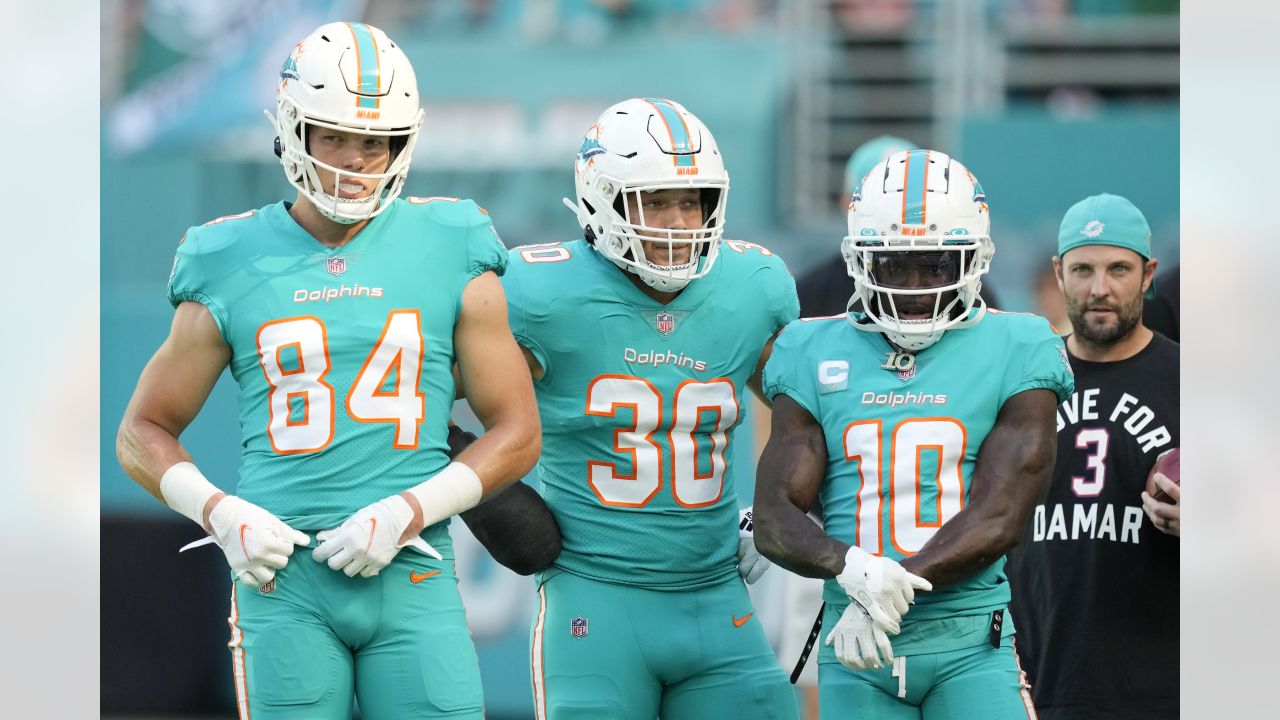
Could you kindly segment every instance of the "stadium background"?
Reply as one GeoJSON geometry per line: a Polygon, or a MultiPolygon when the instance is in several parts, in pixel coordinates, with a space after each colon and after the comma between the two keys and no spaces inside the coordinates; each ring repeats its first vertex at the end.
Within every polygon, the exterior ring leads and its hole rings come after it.
{"type": "MultiPolygon", "coordinates": [[[[171,313],[163,295],[174,246],[187,226],[293,196],[270,149],[273,135],[260,110],[273,107],[275,73],[293,43],[323,21],[358,18],[387,30],[415,64],[427,115],[405,194],[473,197],[488,209],[508,246],[571,239],[579,229],[558,198],[572,193],[571,159],[585,127],[609,104],[638,94],[672,97],[700,116],[717,136],[732,179],[727,236],[763,244],[780,253],[796,276],[835,255],[843,229],[841,184],[845,159],[860,142],[886,132],[957,156],[979,177],[990,198],[997,254],[989,280],[1006,310],[1035,310],[1031,284],[1053,253],[1057,223],[1066,206],[1102,190],[1128,196],[1147,214],[1164,269],[1175,265],[1179,256],[1178,31],[1177,2],[1033,0],[881,1],[655,0],[647,3],[586,0],[379,2],[340,0],[205,3],[174,0],[109,0],[102,5],[101,392],[102,618],[102,710],[105,715],[226,716],[233,708],[226,640],[227,583],[221,556],[211,550],[177,556],[175,548],[194,537],[190,524],[158,505],[123,475],[112,455],[115,429],[142,365],[166,334],[171,313]]],[[[479,649],[490,717],[529,717],[527,634],[533,587],[489,561],[458,524],[454,527],[469,621],[479,649]]],[[[231,490],[239,457],[233,382],[225,375],[200,417],[182,438],[208,476],[231,490]]],[[[775,644],[776,570],[752,591],[775,644]]],[[[755,447],[739,441],[741,501],[748,503],[755,447]]]]}

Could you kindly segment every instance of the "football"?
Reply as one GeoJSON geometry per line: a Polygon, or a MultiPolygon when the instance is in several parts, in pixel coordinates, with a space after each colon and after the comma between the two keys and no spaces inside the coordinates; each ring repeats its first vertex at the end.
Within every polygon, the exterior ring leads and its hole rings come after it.
{"type": "Polygon", "coordinates": [[[1157,472],[1164,475],[1180,487],[1180,453],[1178,447],[1162,452],[1157,458],[1147,478],[1146,487],[1147,492],[1157,501],[1167,503],[1173,502],[1172,497],[1156,486],[1155,477],[1157,472]]]}

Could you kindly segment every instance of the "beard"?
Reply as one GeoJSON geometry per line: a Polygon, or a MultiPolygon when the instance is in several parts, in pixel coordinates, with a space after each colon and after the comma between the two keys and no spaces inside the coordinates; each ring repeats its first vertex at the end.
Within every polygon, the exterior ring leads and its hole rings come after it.
{"type": "Polygon", "coordinates": [[[1103,347],[1112,346],[1129,336],[1141,319],[1143,307],[1143,298],[1139,295],[1129,304],[1103,306],[1095,304],[1082,303],[1067,298],[1067,311],[1072,327],[1072,331],[1091,344],[1103,347]],[[1085,314],[1089,308],[1105,308],[1115,312],[1115,322],[1100,323],[1096,322],[1091,323],[1085,314]]]}

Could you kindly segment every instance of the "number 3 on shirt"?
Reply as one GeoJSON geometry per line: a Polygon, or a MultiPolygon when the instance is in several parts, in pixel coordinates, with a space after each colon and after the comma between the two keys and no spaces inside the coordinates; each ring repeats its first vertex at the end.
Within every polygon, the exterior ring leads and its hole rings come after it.
{"type": "MultiPolygon", "coordinates": [[[[906,418],[893,428],[889,449],[889,538],[894,550],[903,555],[911,555],[919,551],[940,527],[964,508],[965,492],[962,465],[967,447],[967,433],[963,424],[952,417],[906,418]],[[936,453],[936,477],[922,477],[921,466],[924,453],[936,453]],[[930,512],[925,514],[923,503],[925,495],[932,497],[930,512]],[[926,484],[932,493],[924,492],[926,484]]],[[[846,429],[843,437],[846,461],[858,463],[859,486],[855,512],[855,541],[858,547],[872,554],[883,554],[882,469],[884,459],[883,426],[881,419],[853,422],[846,429]]]]}
{"type": "MultiPolygon", "coordinates": [[[[321,451],[333,440],[335,423],[335,389],[323,379],[331,369],[326,327],[318,317],[304,316],[263,323],[256,335],[260,364],[270,389],[268,437],[276,454],[297,454],[321,451]]],[[[346,410],[353,420],[364,423],[395,423],[394,449],[415,449],[418,445],[418,431],[425,418],[425,394],[418,388],[425,349],[418,310],[392,310],[380,335],[346,396],[346,410]],[[394,373],[394,391],[382,390],[394,373]]]]}
{"type": "Polygon", "coordinates": [[[733,382],[723,378],[703,382],[688,380],[678,385],[671,403],[671,419],[664,423],[664,397],[647,379],[624,375],[602,375],[592,380],[587,391],[586,415],[613,417],[621,410],[631,410],[632,423],[614,430],[614,451],[631,457],[631,473],[620,474],[616,463],[588,461],[588,482],[599,500],[605,505],[625,507],[642,507],[652,500],[662,487],[664,468],[669,466],[673,475],[671,486],[675,501],[683,507],[696,508],[713,504],[720,499],[726,465],[727,430],[736,424],[739,410],[733,382]],[[710,439],[709,470],[705,473],[699,470],[700,437],[710,439]],[[663,448],[653,437],[665,428],[670,450],[670,463],[665,461],[663,448]],[[697,431],[704,413],[714,413],[714,427],[709,431],[697,431]]]}

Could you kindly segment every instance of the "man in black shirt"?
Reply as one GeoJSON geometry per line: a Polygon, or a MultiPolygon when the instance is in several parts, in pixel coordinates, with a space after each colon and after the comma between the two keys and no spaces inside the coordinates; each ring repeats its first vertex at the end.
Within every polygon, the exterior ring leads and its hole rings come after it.
{"type": "Polygon", "coordinates": [[[1058,254],[1052,261],[1074,331],[1065,342],[1076,383],[1075,394],[1058,408],[1056,465],[1049,490],[1006,568],[1013,592],[1012,612],[1017,629],[1017,649],[1032,686],[1032,696],[1040,718],[1047,720],[1177,718],[1179,710],[1179,488],[1164,480],[1173,503],[1158,503],[1143,491],[1156,456],[1179,445],[1179,345],[1142,325],[1143,296],[1152,294],[1157,261],[1150,257],[1150,230],[1141,212],[1123,197],[1104,194],[1085,199],[1067,211],[1060,228],[1058,254]]]}

